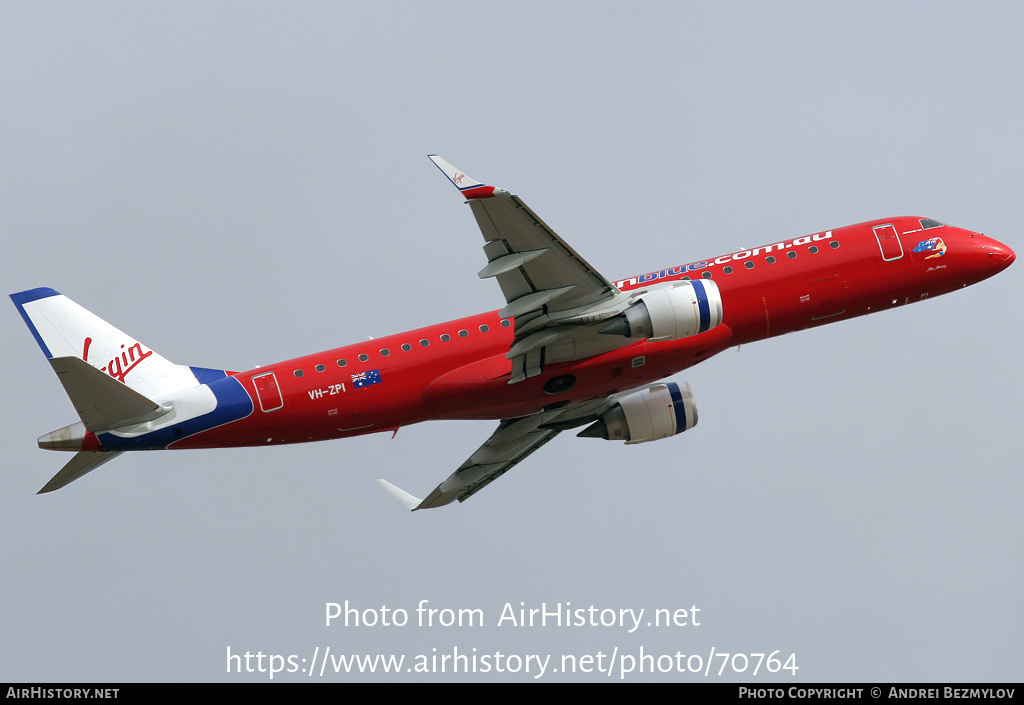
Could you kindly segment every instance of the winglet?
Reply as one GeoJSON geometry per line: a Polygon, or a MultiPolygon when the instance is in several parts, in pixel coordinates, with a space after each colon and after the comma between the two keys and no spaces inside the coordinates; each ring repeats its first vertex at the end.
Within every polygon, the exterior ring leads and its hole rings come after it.
{"type": "Polygon", "coordinates": [[[474,180],[437,155],[427,155],[431,160],[460,191],[465,198],[470,199],[488,198],[493,196],[496,188],[474,180]]]}
{"type": "Polygon", "coordinates": [[[422,502],[420,499],[408,493],[383,479],[377,479],[378,484],[402,504],[412,511],[416,510],[422,502]]]}

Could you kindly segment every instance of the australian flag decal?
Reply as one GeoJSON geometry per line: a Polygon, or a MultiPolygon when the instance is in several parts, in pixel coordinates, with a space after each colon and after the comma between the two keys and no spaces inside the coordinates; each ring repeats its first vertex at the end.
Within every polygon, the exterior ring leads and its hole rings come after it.
{"type": "Polygon", "coordinates": [[[946,252],[947,247],[941,238],[936,237],[919,242],[912,252],[918,253],[925,252],[932,252],[933,254],[927,256],[926,259],[944,256],[946,252]]]}
{"type": "Polygon", "coordinates": [[[381,383],[382,380],[379,368],[378,369],[372,370],[351,375],[351,380],[354,388],[357,389],[381,383]]]}

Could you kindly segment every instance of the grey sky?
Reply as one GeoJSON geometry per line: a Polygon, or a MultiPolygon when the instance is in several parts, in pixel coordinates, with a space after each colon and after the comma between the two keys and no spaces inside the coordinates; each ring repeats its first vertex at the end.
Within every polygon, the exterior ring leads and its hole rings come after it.
{"type": "MultiPolygon", "coordinates": [[[[432,3],[0,4],[0,217],[6,249],[0,268],[6,293],[50,285],[179,363],[240,369],[503,306],[497,285],[475,277],[485,260],[472,214],[425,156],[436,151],[475,178],[514,191],[605,276],[617,278],[878,217],[919,214],[983,232],[1021,250],[1023,7],[1018,3],[481,3],[432,3]]],[[[74,411],[13,306],[0,319],[8,379],[0,502],[0,681],[261,681],[267,674],[227,674],[226,651],[289,655],[445,653],[563,654],[796,653],[797,673],[721,676],[756,681],[1018,681],[1022,654],[1019,597],[1024,591],[1020,407],[1020,264],[977,286],[920,304],[733,350],[677,376],[695,389],[701,424],[681,437],[633,447],[563,435],[465,504],[410,515],[376,486],[381,476],[423,497],[494,430],[490,422],[436,422],[363,438],[304,446],[126,455],[57,493],[34,495],[67,457],[36,449],[35,437],[74,420],[74,411]],[[498,627],[504,604],[622,609],[700,608],[700,627],[498,627]],[[324,604],[346,601],[363,608],[480,608],[487,624],[472,628],[324,627],[324,604]]],[[[530,680],[532,674],[480,674],[400,674],[405,680],[530,680]]],[[[543,679],[608,680],[607,675],[550,673],[543,679]]],[[[627,679],[706,680],[673,673],[627,679]]],[[[275,680],[329,680],[281,673],[275,680]]]]}

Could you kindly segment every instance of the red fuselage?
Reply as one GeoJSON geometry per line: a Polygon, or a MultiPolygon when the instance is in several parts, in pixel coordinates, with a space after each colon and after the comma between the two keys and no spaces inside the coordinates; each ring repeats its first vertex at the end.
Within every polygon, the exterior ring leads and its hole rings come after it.
{"type": "Polygon", "coordinates": [[[730,347],[899,306],[953,291],[995,275],[1014,260],[1014,251],[990,237],[916,217],[901,217],[863,223],[657,271],[614,282],[623,292],[678,279],[714,278],[722,295],[723,323],[703,333],[673,341],[640,341],[587,359],[546,365],[543,374],[509,385],[511,363],[506,357],[513,339],[513,324],[495,311],[301,357],[235,374],[254,403],[249,416],[179,440],[171,448],[192,448],[278,444],[330,439],[390,430],[431,419],[507,419],[529,415],[556,403],[586,401],[659,381],[730,347]],[[568,391],[552,394],[543,389],[548,379],[571,372],[577,381],[568,391]]]}

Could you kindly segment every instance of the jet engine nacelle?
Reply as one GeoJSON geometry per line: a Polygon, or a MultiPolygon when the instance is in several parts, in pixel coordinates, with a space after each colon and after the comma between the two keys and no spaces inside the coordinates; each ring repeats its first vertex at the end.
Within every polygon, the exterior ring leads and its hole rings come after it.
{"type": "Polygon", "coordinates": [[[675,340],[707,331],[721,323],[723,314],[722,299],[717,285],[712,279],[699,279],[691,281],[684,281],[673,287],[656,289],[642,295],[610,324],[601,329],[599,333],[621,335],[632,338],[646,338],[654,341],[675,340]]]}
{"type": "Polygon", "coordinates": [[[603,414],[590,426],[580,432],[577,436],[602,438],[606,440],[624,440],[628,444],[646,442],[666,438],[692,428],[697,422],[697,412],[690,386],[684,382],[682,386],[670,382],[652,386],[626,395],[618,399],[615,405],[603,414]]]}

